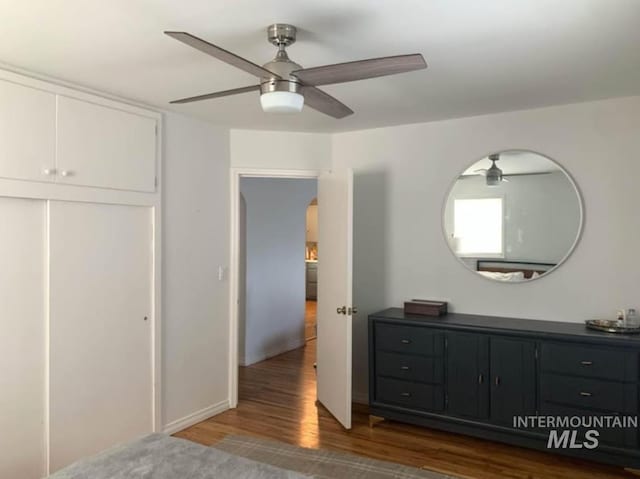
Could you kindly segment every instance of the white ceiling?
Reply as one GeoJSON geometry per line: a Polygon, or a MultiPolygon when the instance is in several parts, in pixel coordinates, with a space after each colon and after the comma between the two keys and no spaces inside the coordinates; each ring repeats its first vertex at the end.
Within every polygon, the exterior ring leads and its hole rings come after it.
{"type": "Polygon", "coordinates": [[[0,0],[1,37],[0,62],[153,105],[189,114],[229,127],[310,131],[340,131],[435,120],[621,96],[640,95],[640,0],[279,0],[0,0]],[[170,107],[168,100],[253,84],[257,79],[163,35],[163,30],[185,30],[260,64],[269,60],[276,50],[266,41],[265,26],[275,22],[290,22],[301,29],[297,43],[288,50],[292,59],[306,67],[366,58],[421,52],[429,65],[429,69],[397,76],[324,87],[327,91],[356,111],[355,115],[337,121],[309,109],[298,115],[266,115],[260,109],[257,93],[170,107]]]}

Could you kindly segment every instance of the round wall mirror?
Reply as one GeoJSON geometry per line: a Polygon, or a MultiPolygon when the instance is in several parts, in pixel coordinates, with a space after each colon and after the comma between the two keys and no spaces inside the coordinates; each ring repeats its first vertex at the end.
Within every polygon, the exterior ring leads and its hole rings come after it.
{"type": "Polygon", "coordinates": [[[524,150],[507,150],[494,153],[472,163],[454,182],[445,204],[443,223],[448,244],[452,251],[467,268],[488,279],[504,282],[525,282],[547,275],[565,261],[577,244],[581,232],[583,215],[580,194],[572,178],[559,164],[544,155],[524,150]]]}

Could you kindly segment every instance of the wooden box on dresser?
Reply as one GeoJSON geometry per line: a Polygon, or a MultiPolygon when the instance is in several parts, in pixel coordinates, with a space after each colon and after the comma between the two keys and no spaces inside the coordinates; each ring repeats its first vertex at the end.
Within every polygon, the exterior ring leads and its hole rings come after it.
{"type": "Polygon", "coordinates": [[[616,335],[587,330],[583,324],[451,313],[437,318],[404,314],[401,308],[391,308],[369,316],[369,391],[370,413],[375,416],[583,458],[630,468],[640,468],[640,453],[637,427],[575,427],[560,424],[549,428],[524,427],[523,423],[515,424],[514,417],[583,418],[581,426],[597,419],[611,422],[638,417],[640,338],[628,335],[616,335]],[[559,439],[564,430],[577,430],[573,444],[570,437],[558,447],[548,448],[550,429],[556,429],[559,439]],[[589,430],[598,430],[597,447],[584,435],[589,430]]]}

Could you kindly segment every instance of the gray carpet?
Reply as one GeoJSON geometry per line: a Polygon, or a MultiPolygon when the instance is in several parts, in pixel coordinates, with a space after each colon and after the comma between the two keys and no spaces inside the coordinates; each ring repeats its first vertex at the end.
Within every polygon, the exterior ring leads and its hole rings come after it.
{"type": "Polygon", "coordinates": [[[250,460],[188,441],[159,434],[152,434],[131,443],[115,447],[93,457],[79,461],[52,475],[49,479],[309,479],[309,476],[250,460]]]}
{"type": "Polygon", "coordinates": [[[229,435],[212,447],[217,449],[260,462],[310,475],[319,479],[456,479],[450,476],[434,472],[366,458],[354,455],[333,452],[325,450],[307,449],[289,445],[280,442],[270,441],[249,437],[229,435]]]}

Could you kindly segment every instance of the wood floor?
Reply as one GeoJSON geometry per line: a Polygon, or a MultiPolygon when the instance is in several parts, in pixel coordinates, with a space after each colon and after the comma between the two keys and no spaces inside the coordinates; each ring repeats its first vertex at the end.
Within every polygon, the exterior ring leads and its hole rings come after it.
{"type": "Polygon", "coordinates": [[[227,411],[175,435],[206,445],[214,444],[227,434],[239,434],[273,439],[300,446],[346,452],[442,472],[464,478],[498,479],[511,478],[563,478],[606,479],[638,477],[621,469],[540,452],[394,422],[383,422],[369,429],[366,406],[354,405],[353,430],[346,431],[321,407],[315,405],[315,341],[309,341],[305,347],[247,367],[240,368],[239,408],[227,411]]]}
{"type": "Polygon", "coordinates": [[[316,325],[317,305],[317,301],[306,300],[305,319],[305,339],[308,340],[316,338],[316,325]]]}

